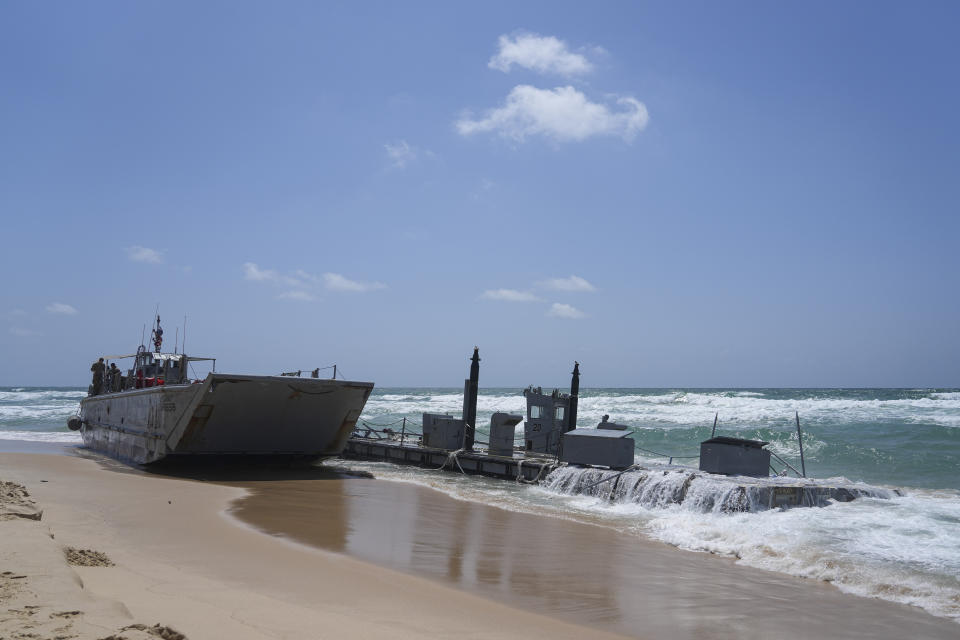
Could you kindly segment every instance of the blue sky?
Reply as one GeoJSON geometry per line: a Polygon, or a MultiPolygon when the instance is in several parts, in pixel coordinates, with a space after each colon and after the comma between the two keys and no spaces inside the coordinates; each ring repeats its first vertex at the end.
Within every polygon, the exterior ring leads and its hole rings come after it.
{"type": "Polygon", "coordinates": [[[960,141],[956,3],[496,3],[109,3],[6,3],[0,6],[0,211],[3,222],[0,385],[87,384],[89,363],[99,354],[132,351],[158,303],[169,340],[188,315],[188,352],[217,355],[221,370],[266,373],[338,363],[348,376],[388,386],[460,385],[473,344],[482,348],[482,386],[566,384],[573,360],[581,360],[585,386],[960,386],[958,173],[960,141]]]}

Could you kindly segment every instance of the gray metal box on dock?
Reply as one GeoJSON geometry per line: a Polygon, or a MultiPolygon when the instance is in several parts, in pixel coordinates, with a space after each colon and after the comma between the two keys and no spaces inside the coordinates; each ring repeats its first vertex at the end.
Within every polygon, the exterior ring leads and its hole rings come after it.
{"type": "Polygon", "coordinates": [[[700,470],[706,472],[727,475],[738,475],[760,477],[769,476],[770,460],[770,452],[763,448],[768,442],[718,436],[702,442],[700,452],[700,470]]]}
{"type": "Polygon", "coordinates": [[[448,415],[424,413],[422,417],[422,444],[426,447],[448,450],[457,450],[462,448],[464,443],[464,421],[448,415]]]}
{"type": "Polygon", "coordinates": [[[514,447],[516,425],[524,419],[522,415],[497,412],[492,415],[490,423],[490,434],[488,451],[490,455],[513,457],[514,447]]]}
{"type": "Polygon", "coordinates": [[[606,466],[612,469],[624,469],[634,464],[634,441],[630,436],[632,432],[610,429],[588,429],[578,428],[563,434],[560,460],[572,464],[606,466]]]}

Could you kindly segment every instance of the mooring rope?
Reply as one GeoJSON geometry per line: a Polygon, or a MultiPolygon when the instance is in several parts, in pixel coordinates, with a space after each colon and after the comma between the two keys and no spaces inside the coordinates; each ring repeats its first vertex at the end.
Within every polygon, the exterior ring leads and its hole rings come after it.
{"type": "Polygon", "coordinates": [[[674,459],[689,459],[698,458],[700,454],[687,456],[682,456],[666,454],[647,449],[640,447],[635,447],[636,449],[662,457],[674,459]]]}
{"type": "Polygon", "coordinates": [[[639,467],[639,465],[635,464],[612,476],[610,476],[599,481],[591,484],[585,487],[581,487],[578,489],[582,492],[605,482],[618,478],[627,472],[632,471],[639,467]]]}
{"type": "MultiPolygon", "coordinates": [[[[524,479],[522,470],[524,462],[528,462],[525,458],[518,461],[518,473],[516,479],[516,483],[535,484],[539,483],[547,469],[552,470],[562,465],[549,462],[550,461],[541,462],[539,466],[539,470],[536,476],[531,480],[524,479]]],[[[529,463],[534,464],[533,460],[529,463]]]]}
{"type": "Polygon", "coordinates": [[[390,423],[375,423],[369,422],[365,420],[360,420],[361,424],[373,426],[386,427],[395,425],[403,423],[404,419],[402,418],[390,423]]]}
{"type": "Polygon", "coordinates": [[[459,462],[458,457],[459,454],[464,452],[466,449],[459,449],[455,451],[449,452],[447,457],[443,464],[439,467],[431,470],[438,471],[442,470],[447,467],[451,460],[455,461],[462,474],[466,475],[466,473],[463,469],[459,462]]]}

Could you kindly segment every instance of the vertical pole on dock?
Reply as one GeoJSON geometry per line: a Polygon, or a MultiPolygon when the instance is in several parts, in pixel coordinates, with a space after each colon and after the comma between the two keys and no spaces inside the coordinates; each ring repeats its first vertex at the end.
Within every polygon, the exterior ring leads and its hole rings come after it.
{"type": "Polygon", "coordinates": [[[470,375],[467,393],[467,409],[463,418],[465,422],[464,437],[464,449],[472,452],[475,439],[479,372],[479,364],[480,360],[478,352],[478,347],[475,347],[471,362],[470,375]]]}
{"type": "Polygon", "coordinates": [[[715,413],[715,418],[713,424],[713,428],[711,434],[711,438],[713,438],[714,437],[717,425],[718,416],[718,412],[715,413]]]}
{"type": "Polygon", "coordinates": [[[333,378],[335,381],[337,374],[337,366],[335,363],[333,366],[333,378]]]}
{"type": "Polygon", "coordinates": [[[565,431],[569,431],[575,429],[577,424],[578,400],[580,371],[579,373],[579,364],[576,360],[572,375],[567,425],[565,431]]]}
{"type": "Polygon", "coordinates": [[[400,445],[402,447],[404,443],[405,435],[406,419],[405,417],[403,418],[402,427],[400,445]]]}
{"type": "Polygon", "coordinates": [[[806,477],[804,456],[802,442],[802,435],[799,421],[799,417],[798,412],[795,412],[796,425],[798,436],[798,440],[800,452],[801,462],[801,466],[803,477],[806,477]]]}

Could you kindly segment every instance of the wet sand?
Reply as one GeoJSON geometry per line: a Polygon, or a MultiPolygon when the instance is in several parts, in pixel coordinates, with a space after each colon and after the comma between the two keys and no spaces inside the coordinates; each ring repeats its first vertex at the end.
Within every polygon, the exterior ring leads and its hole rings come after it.
{"type": "Polygon", "coordinates": [[[89,453],[86,457],[0,452],[0,478],[24,485],[43,511],[42,520],[13,522],[19,529],[0,533],[0,561],[17,563],[16,584],[29,584],[29,589],[11,597],[26,598],[31,610],[0,592],[0,632],[0,637],[67,637],[99,639],[135,623],[147,631],[130,628],[115,636],[133,639],[138,631],[147,634],[159,622],[194,640],[208,638],[255,639],[298,638],[461,638],[497,640],[523,631],[523,637],[578,640],[584,637],[612,638],[616,636],[511,608],[453,588],[327,551],[308,549],[259,532],[224,514],[231,503],[247,494],[243,488],[145,473],[89,453]],[[109,562],[83,562],[94,566],[67,566],[67,548],[85,551],[81,558],[109,558],[109,562]],[[37,628],[38,614],[47,626],[65,627],[53,614],[70,613],[74,625],[64,633],[37,628]]]}
{"type": "Polygon", "coordinates": [[[601,527],[456,500],[428,488],[321,470],[253,472],[249,470],[171,467],[150,475],[89,453],[86,458],[57,455],[0,454],[0,475],[26,484],[46,510],[44,518],[62,544],[105,552],[117,566],[75,568],[89,593],[123,603],[137,620],[167,623],[193,638],[406,637],[500,638],[510,636],[554,638],[612,637],[616,634],[645,638],[957,638],[959,625],[910,607],[843,594],[830,585],[735,565],[731,559],[683,551],[601,527]]]}
{"type": "Polygon", "coordinates": [[[640,637],[665,638],[960,638],[960,625],[912,607],[845,594],[829,584],[736,565],[732,558],[686,551],[604,527],[512,511],[456,499],[422,486],[361,477],[341,479],[319,473],[313,478],[235,482],[252,492],[234,504],[231,514],[265,532],[443,582],[517,607],[611,632],[640,637]]]}

